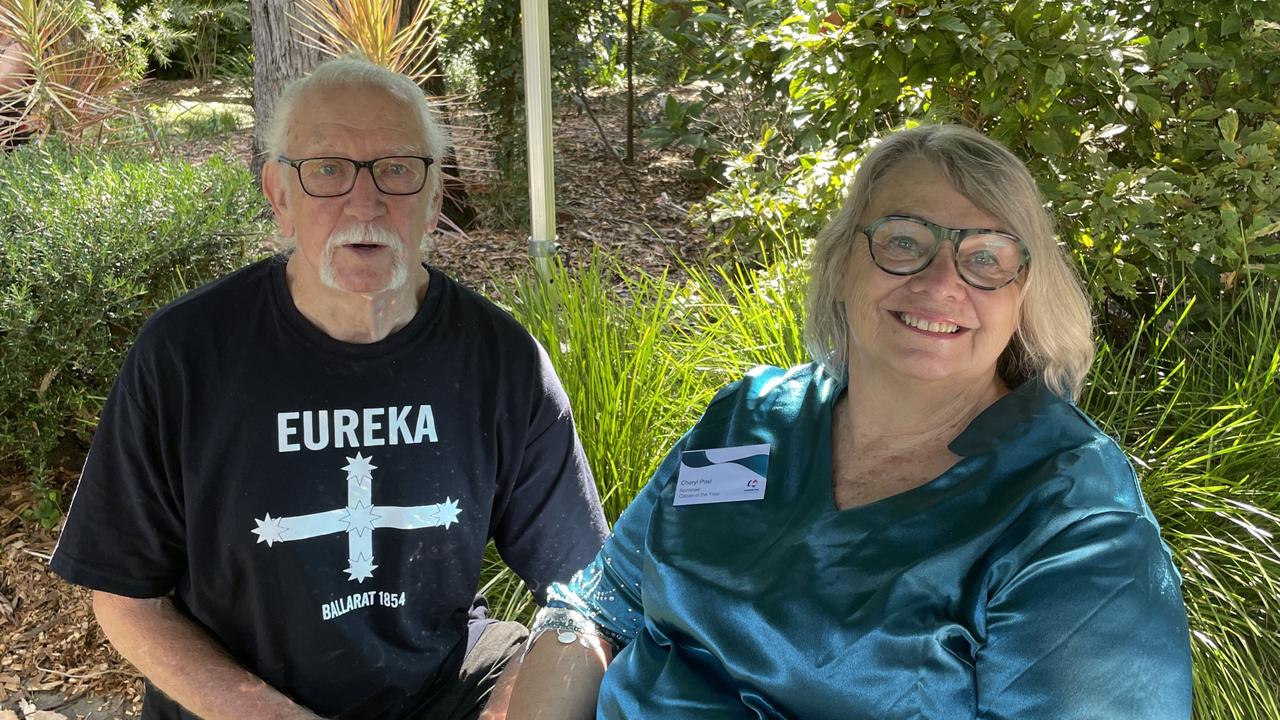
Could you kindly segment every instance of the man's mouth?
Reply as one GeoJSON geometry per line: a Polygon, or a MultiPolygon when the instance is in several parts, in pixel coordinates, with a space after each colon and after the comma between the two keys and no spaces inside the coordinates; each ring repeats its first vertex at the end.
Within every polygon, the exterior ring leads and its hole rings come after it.
{"type": "Polygon", "coordinates": [[[912,328],[932,333],[945,334],[954,334],[969,329],[948,321],[932,321],[907,312],[894,312],[893,315],[902,323],[912,328]]]}

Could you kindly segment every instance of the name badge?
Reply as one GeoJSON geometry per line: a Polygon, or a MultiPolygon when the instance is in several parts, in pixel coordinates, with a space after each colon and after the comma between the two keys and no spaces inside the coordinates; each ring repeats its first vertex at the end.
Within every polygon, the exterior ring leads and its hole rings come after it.
{"type": "Polygon", "coordinates": [[[685,450],[682,454],[673,506],[760,500],[765,497],[770,444],[757,444],[744,446],[698,450],[685,450]]]}

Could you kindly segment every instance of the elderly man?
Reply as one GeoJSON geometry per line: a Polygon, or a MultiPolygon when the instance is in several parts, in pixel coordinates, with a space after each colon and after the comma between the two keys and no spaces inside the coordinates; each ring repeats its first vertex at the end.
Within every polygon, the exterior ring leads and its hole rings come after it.
{"type": "Polygon", "coordinates": [[[523,641],[523,629],[513,623],[488,623],[476,589],[488,540],[540,599],[549,582],[568,578],[595,554],[607,530],[562,389],[541,347],[507,315],[420,260],[419,242],[435,227],[442,192],[438,163],[446,143],[421,93],[411,81],[358,58],[328,62],[284,92],[269,137],[272,161],[264,168],[263,186],[291,252],[255,264],[191,293],[156,314],[141,331],[107,402],[52,565],[65,579],[94,588],[94,611],[109,640],[149,679],[143,718],[474,718],[504,665],[523,641]]]}

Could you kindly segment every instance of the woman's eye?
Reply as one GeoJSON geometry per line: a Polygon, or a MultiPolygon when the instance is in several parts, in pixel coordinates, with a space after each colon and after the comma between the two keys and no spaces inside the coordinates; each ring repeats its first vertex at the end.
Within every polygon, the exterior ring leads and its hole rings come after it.
{"type": "Polygon", "coordinates": [[[913,237],[902,235],[898,235],[890,238],[887,244],[888,248],[894,251],[901,252],[917,252],[919,248],[919,244],[913,237]]]}
{"type": "Polygon", "coordinates": [[[967,258],[967,262],[972,265],[983,267],[999,266],[999,261],[995,254],[989,251],[981,251],[972,254],[967,258]]]}

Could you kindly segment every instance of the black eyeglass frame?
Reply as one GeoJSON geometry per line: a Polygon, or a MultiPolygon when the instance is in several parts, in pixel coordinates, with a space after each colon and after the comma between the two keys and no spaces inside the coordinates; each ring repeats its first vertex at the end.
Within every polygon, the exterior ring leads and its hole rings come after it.
{"type": "Polygon", "coordinates": [[[1009,233],[993,229],[981,228],[960,229],[945,227],[917,217],[905,215],[890,215],[873,220],[866,227],[858,229],[867,237],[868,250],[873,261],[880,270],[896,276],[908,276],[920,273],[931,264],[945,241],[950,240],[953,248],[952,259],[958,276],[967,284],[979,290],[990,291],[1001,289],[1018,279],[1030,264],[1030,253],[1022,239],[1009,233]],[[981,234],[996,235],[1013,240],[1021,252],[1021,260],[1018,268],[1009,279],[1000,285],[989,287],[977,284],[970,280],[959,265],[959,245],[968,237],[981,234]],[[886,268],[876,259],[873,237],[876,231],[885,224],[894,221],[910,221],[928,228],[933,234],[937,242],[919,267],[910,271],[899,271],[886,268]]]}
{"type": "Polygon", "coordinates": [[[429,175],[429,169],[434,162],[433,157],[401,154],[380,157],[365,161],[359,161],[339,156],[323,156],[295,159],[291,159],[283,155],[278,155],[276,160],[294,168],[297,174],[300,186],[306,194],[312,197],[323,198],[340,197],[350,193],[354,188],[361,168],[367,168],[376,188],[384,194],[394,196],[405,196],[414,195],[422,191],[429,175]],[[339,160],[352,163],[355,167],[351,183],[343,192],[332,194],[316,194],[307,189],[301,175],[301,164],[315,160],[339,160]],[[381,161],[396,158],[409,158],[422,160],[424,164],[424,170],[422,182],[417,189],[411,192],[390,192],[386,190],[379,184],[377,176],[373,172],[373,165],[381,161]]]}

